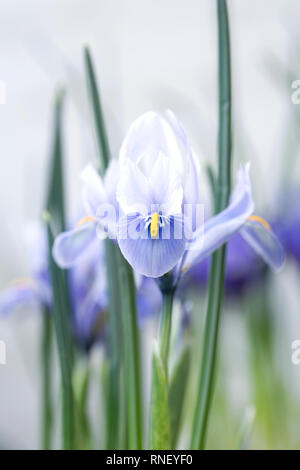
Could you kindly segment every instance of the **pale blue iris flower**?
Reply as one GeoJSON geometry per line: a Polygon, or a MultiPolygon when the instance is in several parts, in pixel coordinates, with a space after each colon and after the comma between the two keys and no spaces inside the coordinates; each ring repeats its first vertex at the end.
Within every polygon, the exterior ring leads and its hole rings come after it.
{"type": "Polygon", "coordinates": [[[118,242],[123,255],[138,273],[155,278],[160,277],[172,270],[176,278],[212,253],[238,231],[262,258],[274,269],[279,269],[284,261],[284,252],[278,240],[266,222],[260,217],[253,215],[254,210],[249,173],[250,165],[241,167],[237,175],[237,181],[228,206],[225,210],[201,224],[194,218],[201,203],[199,190],[201,186],[199,170],[194,152],[188,141],[184,128],[172,112],[168,111],[165,119],[152,112],[144,114],[132,124],[123,143],[120,154],[120,176],[117,188],[117,197],[122,213],[119,223],[120,228],[118,242]],[[188,230],[179,230],[185,226],[188,230]],[[186,204],[189,210],[185,211],[186,204]],[[168,236],[164,237],[166,231],[168,236]]]}
{"type": "Polygon", "coordinates": [[[176,284],[184,272],[207,257],[238,232],[270,266],[276,270],[280,268],[284,261],[284,252],[277,238],[263,219],[253,214],[254,210],[249,172],[250,164],[240,168],[228,207],[220,213],[203,222],[204,207],[200,192],[201,184],[199,162],[189,142],[183,126],[171,111],[167,111],[166,119],[153,112],[148,112],[137,119],[130,127],[121,148],[119,161],[112,161],[103,179],[99,175],[95,168],[90,165],[82,172],[83,191],[86,213],[81,225],[71,231],[61,234],[55,241],[53,252],[56,260],[60,266],[67,267],[78,260],[94,241],[96,236],[95,226],[101,239],[106,235],[117,240],[121,251],[136,273],[153,278],[160,278],[171,271],[176,284]]]}

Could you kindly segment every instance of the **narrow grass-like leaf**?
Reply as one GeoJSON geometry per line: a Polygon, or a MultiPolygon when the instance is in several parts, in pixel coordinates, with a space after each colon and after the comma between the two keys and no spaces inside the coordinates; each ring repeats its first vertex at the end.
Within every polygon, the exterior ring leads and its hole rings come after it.
{"type": "Polygon", "coordinates": [[[92,439],[91,430],[87,408],[90,382],[90,369],[88,360],[86,361],[82,361],[77,366],[73,375],[73,383],[74,395],[76,403],[75,412],[75,418],[76,424],[75,428],[76,449],[87,450],[92,449],[92,439]]]}
{"type": "Polygon", "coordinates": [[[65,229],[64,202],[63,175],[62,150],[62,136],[61,132],[62,120],[62,92],[57,95],[55,106],[54,135],[51,161],[51,167],[49,183],[49,189],[47,205],[47,213],[45,213],[44,220],[46,225],[48,238],[49,264],[53,300],[51,313],[53,317],[58,348],[60,364],[62,387],[62,444],[64,449],[70,449],[73,445],[73,403],[72,380],[72,364],[73,360],[69,302],[66,273],[59,268],[54,261],[52,255],[52,248],[55,236],[65,229]]]}
{"type": "Polygon", "coordinates": [[[171,435],[171,448],[175,450],[179,434],[183,409],[185,394],[189,376],[190,366],[190,361],[191,357],[190,348],[187,346],[182,353],[172,373],[169,385],[169,399],[170,419],[171,427],[170,425],[171,435]]]}
{"type": "MultiPolygon", "coordinates": [[[[131,449],[140,449],[142,445],[141,403],[140,378],[137,322],[135,306],[135,290],[132,270],[124,258],[120,255],[119,248],[110,240],[106,240],[105,246],[109,297],[109,313],[110,343],[109,347],[110,363],[110,374],[109,383],[110,388],[108,408],[108,448],[116,448],[116,439],[121,434],[122,426],[120,422],[121,415],[128,423],[128,444],[131,449]],[[119,395],[124,392],[120,389],[121,379],[121,366],[123,362],[125,370],[124,380],[127,399],[127,405],[125,410],[118,410],[123,401],[119,395]],[[127,334],[123,335],[123,327],[127,334]]],[[[89,48],[85,47],[84,51],[85,67],[94,125],[99,153],[99,160],[101,171],[103,176],[111,158],[99,92],[97,85],[96,76],[89,48]]]]}
{"type": "Polygon", "coordinates": [[[42,403],[42,434],[41,432],[42,440],[42,447],[45,451],[51,449],[52,439],[53,418],[52,375],[52,319],[49,311],[46,308],[43,313],[42,324],[41,358],[42,395],[41,393],[42,403]]]}
{"type": "Polygon", "coordinates": [[[50,224],[50,213],[45,214],[45,222],[47,227],[49,256],[49,264],[53,299],[52,304],[52,313],[54,322],[57,342],[60,365],[62,389],[62,445],[63,449],[72,449],[73,445],[73,401],[72,378],[72,354],[71,331],[69,317],[69,305],[66,298],[67,286],[65,274],[55,263],[52,257],[51,251],[54,241],[53,231],[50,224]]]}
{"type": "Polygon", "coordinates": [[[141,394],[140,371],[140,357],[139,334],[137,322],[136,297],[135,284],[133,273],[131,267],[119,252],[120,262],[120,278],[122,305],[122,313],[124,333],[124,363],[126,402],[128,418],[128,448],[131,450],[138,450],[142,449],[142,411],[141,394]]]}
{"type": "Polygon", "coordinates": [[[120,428],[121,424],[120,420],[121,412],[120,408],[122,403],[120,395],[125,392],[121,390],[121,367],[123,355],[122,353],[123,343],[122,326],[120,290],[119,279],[118,256],[117,247],[113,245],[112,241],[107,239],[105,242],[105,254],[108,285],[109,307],[109,342],[108,346],[109,358],[109,371],[107,401],[107,440],[106,447],[110,450],[122,445],[122,434],[120,428]]]}
{"type": "Polygon", "coordinates": [[[101,170],[102,175],[103,175],[109,163],[110,159],[110,153],[104,118],[97,83],[96,76],[89,48],[86,46],[84,49],[84,55],[87,83],[91,107],[93,118],[93,122],[99,155],[101,156],[100,160],[101,170]]]}
{"type": "MultiPolygon", "coordinates": [[[[213,393],[213,383],[216,359],[216,354],[220,315],[223,293],[226,245],[212,255],[208,289],[208,299],[204,332],[203,352],[198,396],[194,418],[191,449],[204,449],[210,407],[213,393]]],[[[219,61],[219,125],[218,148],[219,155],[218,164],[218,177],[216,185],[216,212],[223,210],[228,204],[231,186],[231,87],[229,31],[226,0],[218,0],[217,4],[218,16],[218,39],[219,61]]]]}
{"type": "MultiPolygon", "coordinates": [[[[107,395],[107,438],[106,447],[109,449],[117,448],[120,444],[120,392],[120,377],[121,371],[122,349],[121,312],[121,301],[119,295],[119,273],[117,261],[117,248],[113,245],[112,241],[107,239],[105,242],[105,254],[108,284],[109,304],[109,376],[108,383],[109,391],[107,395]]],[[[90,102],[92,118],[99,158],[98,157],[100,172],[103,176],[109,164],[110,158],[110,152],[100,99],[95,72],[90,51],[87,45],[84,49],[84,57],[87,85],[90,102]]]]}
{"type": "Polygon", "coordinates": [[[152,386],[150,412],[150,450],[166,450],[171,449],[170,434],[170,418],[168,398],[168,383],[166,373],[166,369],[161,358],[157,345],[155,345],[152,358],[152,386]]]}
{"type": "Polygon", "coordinates": [[[212,167],[209,163],[206,167],[206,172],[209,182],[210,188],[210,192],[214,206],[214,212],[216,208],[216,179],[213,168],[212,167]]]}
{"type": "Polygon", "coordinates": [[[55,235],[61,232],[65,229],[64,187],[63,174],[63,160],[62,156],[63,152],[62,133],[62,112],[64,92],[63,90],[58,90],[56,97],[54,111],[54,123],[52,147],[51,152],[50,171],[48,183],[47,210],[51,216],[51,225],[55,235]]]}

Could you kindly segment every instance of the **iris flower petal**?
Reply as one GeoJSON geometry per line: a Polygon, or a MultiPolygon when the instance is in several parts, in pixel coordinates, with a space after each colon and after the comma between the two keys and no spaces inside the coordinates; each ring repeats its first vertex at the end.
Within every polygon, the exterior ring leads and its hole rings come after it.
{"type": "Polygon", "coordinates": [[[53,256],[57,264],[62,268],[69,268],[73,266],[77,263],[90,247],[96,236],[95,224],[92,222],[88,222],[81,226],[75,228],[75,229],[68,231],[62,233],[56,237],[53,247],[53,256]]]}
{"type": "Polygon", "coordinates": [[[107,201],[117,207],[116,195],[116,191],[119,178],[119,165],[117,160],[116,159],[112,159],[105,173],[104,178],[104,183],[106,194],[107,201]]]}
{"type": "Polygon", "coordinates": [[[88,164],[83,170],[81,174],[81,180],[83,185],[82,190],[82,197],[87,213],[96,216],[98,207],[107,201],[106,193],[103,181],[95,168],[92,164],[88,164]]]}
{"type": "Polygon", "coordinates": [[[166,113],[169,122],[184,148],[187,157],[186,166],[186,172],[184,180],[184,189],[185,203],[190,204],[195,204],[199,203],[200,195],[199,190],[200,186],[199,181],[199,176],[200,170],[199,159],[195,155],[191,146],[188,139],[187,134],[183,125],[177,117],[171,110],[167,110],[166,113]]]}
{"type": "Polygon", "coordinates": [[[129,159],[137,164],[144,163],[144,169],[146,176],[149,176],[154,162],[160,152],[173,159],[181,173],[183,166],[182,156],[177,141],[176,136],[167,122],[155,112],[147,112],[133,122],[128,131],[121,147],[120,154],[120,163],[122,164],[129,159]]]}
{"type": "Polygon", "coordinates": [[[248,220],[242,228],[240,232],[243,237],[249,244],[263,259],[266,263],[276,271],[280,269],[284,265],[285,255],[284,250],[280,242],[272,230],[268,228],[263,224],[256,220],[248,220]]]}
{"type": "Polygon", "coordinates": [[[123,212],[126,214],[137,212],[147,215],[149,209],[151,205],[150,185],[147,179],[135,163],[129,161],[123,166],[122,170],[117,188],[117,199],[123,212]]]}
{"type": "Polygon", "coordinates": [[[244,168],[240,169],[237,176],[237,183],[232,195],[231,201],[229,205],[226,209],[210,219],[206,222],[192,243],[185,259],[183,270],[185,271],[208,256],[225,242],[244,225],[248,218],[253,213],[254,205],[252,198],[251,185],[249,177],[249,164],[244,168]]]}
{"type": "Polygon", "coordinates": [[[158,238],[152,239],[149,234],[149,227],[145,226],[144,218],[140,216],[134,216],[121,220],[121,225],[125,226],[126,230],[118,240],[120,249],[123,255],[135,270],[140,274],[154,278],[159,277],[168,272],[177,264],[185,249],[186,242],[183,236],[176,238],[178,234],[183,233],[183,221],[182,217],[171,217],[160,230],[158,238]],[[135,238],[129,236],[133,232],[139,235],[135,238]]]}
{"type": "Polygon", "coordinates": [[[180,213],[182,209],[183,193],[180,176],[176,170],[171,158],[166,157],[164,154],[160,153],[153,166],[150,178],[151,193],[153,202],[162,206],[165,215],[170,215],[180,213]]]}
{"type": "Polygon", "coordinates": [[[12,285],[2,292],[0,296],[0,313],[4,315],[8,314],[17,309],[18,307],[35,304],[39,305],[42,301],[39,291],[34,282],[28,282],[28,283],[12,285]]]}

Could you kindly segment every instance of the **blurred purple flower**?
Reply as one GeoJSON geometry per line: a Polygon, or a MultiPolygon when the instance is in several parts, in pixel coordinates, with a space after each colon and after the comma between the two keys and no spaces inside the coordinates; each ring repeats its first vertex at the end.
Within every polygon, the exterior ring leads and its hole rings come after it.
{"type": "MultiPolygon", "coordinates": [[[[107,300],[106,283],[102,245],[94,235],[94,243],[86,250],[79,263],[69,271],[68,282],[73,320],[74,333],[79,345],[87,350],[93,342],[103,338],[106,315],[107,300]]],[[[51,288],[48,267],[48,255],[46,233],[42,226],[35,226],[33,230],[31,227],[28,239],[32,262],[31,271],[31,278],[17,280],[0,295],[0,313],[7,314],[22,306],[28,307],[37,306],[47,310],[51,310],[51,288]]]]}
{"type": "MultiPolygon", "coordinates": [[[[228,241],[226,256],[225,281],[225,294],[229,296],[242,296],[247,290],[261,282],[265,276],[267,271],[266,267],[260,258],[252,248],[248,244],[238,232],[228,241]]],[[[209,272],[210,258],[207,258],[197,265],[188,273],[184,283],[186,288],[190,284],[196,286],[206,286],[208,279],[209,272]]]]}
{"type": "Polygon", "coordinates": [[[161,292],[159,288],[153,279],[145,277],[143,277],[139,286],[137,294],[137,300],[138,322],[140,327],[143,327],[147,320],[151,317],[160,312],[162,307],[162,296],[161,292]]]}
{"type": "Polygon", "coordinates": [[[278,235],[288,255],[293,258],[300,264],[300,191],[298,190],[291,190],[286,193],[281,203],[283,208],[280,212],[279,216],[273,222],[274,229],[278,235]]]}
{"type": "Polygon", "coordinates": [[[32,307],[41,306],[46,309],[49,309],[52,301],[51,296],[51,292],[49,280],[47,253],[47,243],[45,234],[41,229],[40,224],[32,223],[27,228],[25,235],[29,252],[31,277],[17,279],[10,284],[0,295],[0,314],[7,314],[16,309],[25,305],[32,307]]]}

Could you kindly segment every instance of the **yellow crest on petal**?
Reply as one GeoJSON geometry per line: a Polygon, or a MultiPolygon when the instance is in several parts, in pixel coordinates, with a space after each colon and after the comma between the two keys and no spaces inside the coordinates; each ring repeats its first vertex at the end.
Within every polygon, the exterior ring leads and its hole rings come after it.
{"type": "Polygon", "coordinates": [[[159,215],[156,211],[151,217],[150,228],[150,234],[152,239],[156,238],[158,234],[159,228],[159,215]]]}
{"type": "Polygon", "coordinates": [[[84,224],[88,222],[95,222],[95,218],[91,216],[86,216],[84,217],[77,222],[76,227],[79,227],[84,224]]]}

